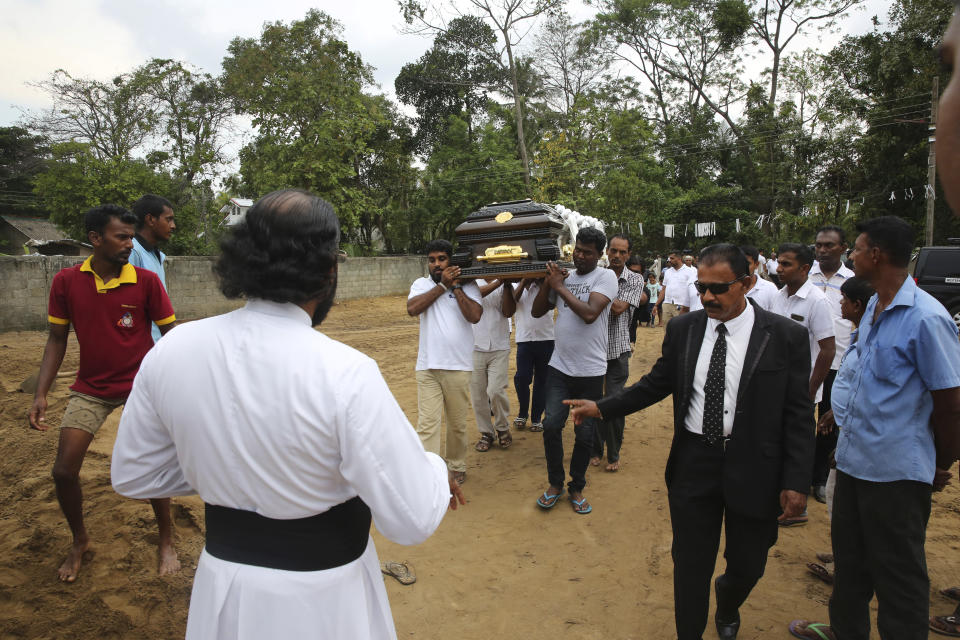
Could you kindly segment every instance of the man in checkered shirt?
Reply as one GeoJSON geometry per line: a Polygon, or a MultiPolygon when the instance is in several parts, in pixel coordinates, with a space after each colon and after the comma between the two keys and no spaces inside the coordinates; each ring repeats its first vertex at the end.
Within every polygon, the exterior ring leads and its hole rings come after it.
{"type": "MultiPolygon", "coordinates": [[[[629,374],[629,360],[632,352],[629,337],[630,318],[637,307],[647,302],[644,277],[624,267],[631,253],[631,241],[625,235],[617,234],[610,238],[607,251],[609,267],[618,278],[618,297],[612,301],[608,328],[607,369],[604,381],[604,396],[616,394],[623,388],[629,374]]],[[[606,471],[614,472],[619,470],[619,455],[624,433],[624,417],[600,421],[598,430],[594,432],[594,452],[590,463],[596,466],[601,463],[605,444],[607,456],[606,471]]]]}

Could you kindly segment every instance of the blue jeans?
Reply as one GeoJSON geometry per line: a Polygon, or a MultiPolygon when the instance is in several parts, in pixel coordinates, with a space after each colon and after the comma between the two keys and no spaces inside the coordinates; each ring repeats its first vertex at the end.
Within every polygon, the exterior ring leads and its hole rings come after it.
{"type": "Polygon", "coordinates": [[[540,423],[545,404],[547,374],[548,364],[554,349],[554,341],[549,340],[544,341],[526,341],[517,343],[516,364],[516,372],[514,378],[514,383],[519,405],[517,416],[521,418],[527,418],[529,406],[531,422],[540,423]],[[532,408],[530,404],[530,387],[533,382],[532,408]]]}
{"type": "MultiPolygon", "coordinates": [[[[563,451],[562,432],[569,413],[569,407],[561,402],[565,399],[583,399],[598,400],[602,397],[604,376],[580,377],[569,376],[552,367],[548,367],[543,438],[549,484],[554,487],[562,488],[565,478],[563,463],[563,451]]],[[[575,425],[575,440],[570,462],[568,490],[572,492],[582,492],[586,482],[585,476],[591,454],[593,435],[596,428],[596,419],[590,418],[584,420],[581,425],[575,425]]]]}

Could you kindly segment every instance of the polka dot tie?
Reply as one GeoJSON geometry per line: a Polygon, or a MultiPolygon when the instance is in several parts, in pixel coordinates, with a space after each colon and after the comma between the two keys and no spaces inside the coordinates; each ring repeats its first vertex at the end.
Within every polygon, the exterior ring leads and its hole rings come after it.
{"type": "Polygon", "coordinates": [[[708,444],[713,445],[719,443],[723,437],[723,413],[725,382],[725,369],[727,348],[725,336],[727,332],[725,324],[719,324],[716,329],[717,335],[711,356],[704,391],[703,433],[708,444]]]}

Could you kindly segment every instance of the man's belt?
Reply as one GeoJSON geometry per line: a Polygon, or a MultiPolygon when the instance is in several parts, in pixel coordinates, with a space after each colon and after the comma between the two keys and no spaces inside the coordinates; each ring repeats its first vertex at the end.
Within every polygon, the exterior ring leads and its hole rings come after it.
{"type": "Polygon", "coordinates": [[[366,550],[371,522],[371,511],[359,497],[355,497],[320,514],[304,518],[285,520],[268,518],[253,512],[205,503],[206,527],[206,550],[213,556],[222,560],[256,566],[292,571],[318,571],[345,565],[359,558],[366,550]]]}

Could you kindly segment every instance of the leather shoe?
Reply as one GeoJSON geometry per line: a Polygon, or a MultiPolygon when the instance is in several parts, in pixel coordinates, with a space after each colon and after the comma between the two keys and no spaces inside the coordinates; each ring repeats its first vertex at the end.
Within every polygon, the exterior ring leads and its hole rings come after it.
{"type": "Polygon", "coordinates": [[[715,621],[718,635],[721,640],[735,640],[737,636],[740,626],[740,617],[739,612],[736,613],[734,619],[731,621],[722,621],[718,611],[715,615],[715,621]]]}
{"type": "Polygon", "coordinates": [[[735,610],[732,616],[727,616],[721,617],[720,606],[720,586],[719,584],[720,576],[714,582],[716,602],[717,602],[717,609],[715,615],[715,622],[718,635],[721,640],[735,640],[740,627],[740,615],[738,610],[735,610]]]}
{"type": "Polygon", "coordinates": [[[825,488],[824,486],[812,486],[812,495],[816,501],[821,503],[826,504],[827,500],[825,488]]]}

